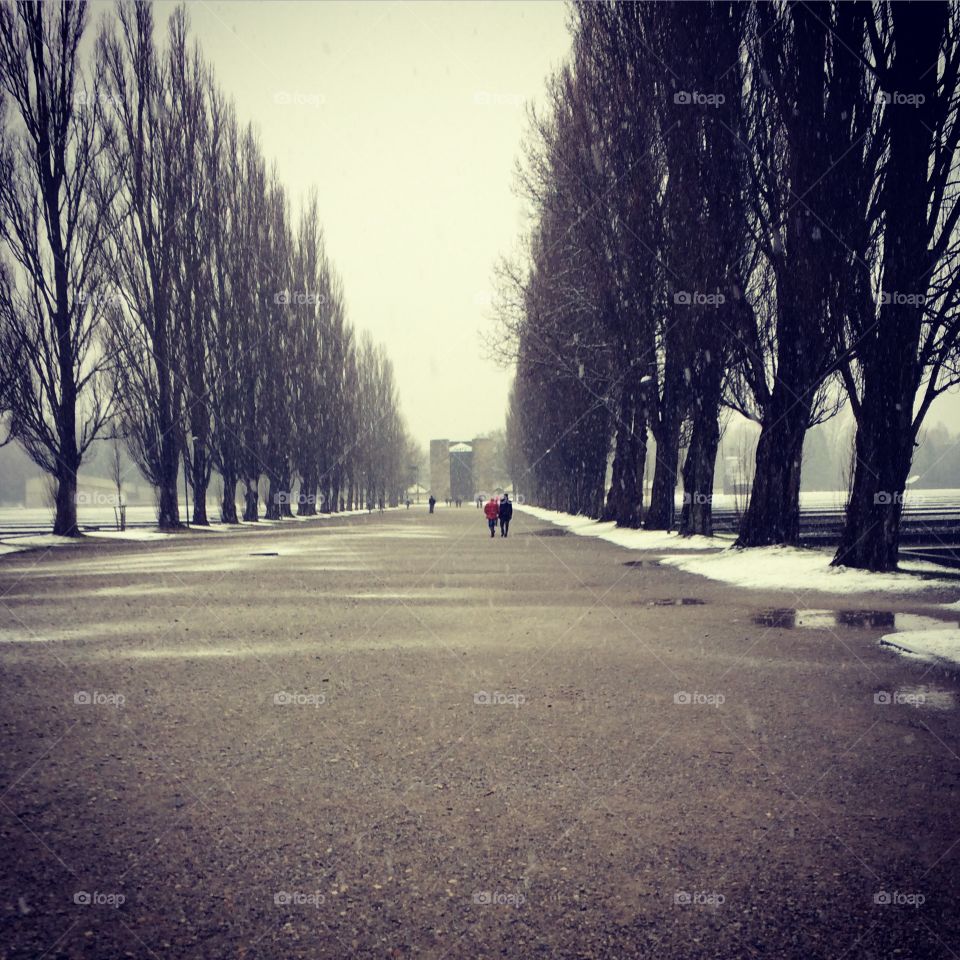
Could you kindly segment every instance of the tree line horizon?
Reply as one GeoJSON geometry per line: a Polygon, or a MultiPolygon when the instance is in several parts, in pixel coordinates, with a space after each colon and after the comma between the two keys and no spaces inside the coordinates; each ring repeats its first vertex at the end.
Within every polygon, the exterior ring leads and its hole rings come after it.
{"type": "Polygon", "coordinates": [[[88,22],[88,3],[1,2],[0,16],[0,406],[8,434],[56,484],[54,533],[77,537],[77,473],[94,440],[120,438],[157,496],[159,527],[179,528],[178,476],[181,466],[191,488],[194,524],[207,524],[207,492],[214,470],[222,478],[221,520],[237,524],[237,488],[242,488],[244,521],[259,519],[261,478],[267,481],[266,518],[311,514],[385,501],[396,505],[407,485],[410,464],[420,457],[401,416],[392,364],[383,347],[355,331],[348,319],[342,282],[327,253],[315,189],[294,214],[285,188],[265,156],[254,125],[242,123],[189,29],[187,9],[178,5],[168,20],[164,44],[156,44],[152,3],[121,1],[101,19],[87,64],[79,54],[88,22]]]}
{"type": "Polygon", "coordinates": [[[547,82],[547,106],[530,112],[517,184],[530,209],[529,228],[497,269],[496,316],[509,332],[509,348],[500,357],[516,364],[506,424],[512,473],[540,505],[609,520],[622,526],[710,535],[713,480],[724,410],[734,410],[760,426],[749,499],[741,519],[737,545],[798,544],[803,441],[808,430],[848,406],[857,424],[845,522],[833,563],[875,570],[896,568],[904,494],[924,418],[936,397],[959,384],[958,142],[960,138],[960,7],[944,2],[621,3],[577,1],[569,7],[572,52],[547,82]],[[643,496],[648,435],[657,447],[649,502],[643,496]],[[678,483],[685,493],[679,516],[673,503],[678,483]]]}

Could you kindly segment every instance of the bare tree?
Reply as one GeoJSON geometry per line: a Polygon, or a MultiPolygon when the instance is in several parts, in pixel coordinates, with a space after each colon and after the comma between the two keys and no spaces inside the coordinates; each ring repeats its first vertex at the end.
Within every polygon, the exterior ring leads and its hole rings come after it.
{"type": "Polygon", "coordinates": [[[86,84],[78,67],[78,50],[87,20],[86,2],[59,5],[4,2],[0,7],[0,85],[15,107],[15,119],[6,118],[0,153],[0,235],[7,258],[0,276],[0,317],[4,353],[11,362],[4,372],[4,398],[11,414],[11,431],[34,461],[56,481],[54,533],[79,536],[76,501],[77,472],[91,443],[100,435],[111,415],[111,393],[104,380],[111,359],[98,338],[105,304],[102,249],[104,230],[102,201],[109,200],[113,186],[103,164],[102,77],[98,66],[86,84]]]}
{"type": "Polygon", "coordinates": [[[237,524],[236,494],[243,460],[243,386],[246,377],[251,375],[250,340],[251,318],[244,308],[245,263],[242,254],[242,226],[246,209],[242,199],[243,176],[242,141],[234,112],[212,80],[208,78],[209,131],[205,141],[207,181],[206,215],[203,221],[208,231],[207,256],[203,261],[204,281],[208,292],[210,325],[207,340],[205,380],[209,386],[209,407],[211,419],[210,455],[222,481],[220,516],[224,523],[237,524]]]}
{"type": "Polygon", "coordinates": [[[724,383],[731,360],[736,333],[750,320],[744,293],[749,270],[747,169],[740,143],[743,135],[741,53],[747,7],[738,3],[688,5],[685,9],[692,22],[684,66],[686,87],[680,99],[685,100],[697,129],[692,141],[695,172],[691,214],[682,229],[697,236],[691,267],[694,287],[703,294],[684,305],[692,312],[682,329],[690,341],[685,372],[689,399],[690,439],[683,467],[684,501],[678,528],[682,535],[712,535],[712,497],[716,460],[720,437],[720,409],[724,383]]]}
{"type": "Polygon", "coordinates": [[[960,381],[960,239],[957,228],[960,215],[958,148],[960,140],[960,13],[955,5],[937,2],[909,8],[897,3],[880,3],[867,21],[872,72],[880,82],[875,99],[882,111],[875,134],[878,147],[866,168],[877,184],[867,203],[861,204],[860,220],[880,235],[876,257],[847,289],[849,345],[842,369],[857,425],[854,474],[843,534],[834,562],[874,570],[896,568],[904,491],[923,421],[937,395],[960,381]]]}
{"type": "Polygon", "coordinates": [[[325,446],[326,420],[331,411],[326,403],[328,369],[324,363],[329,333],[327,321],[330,309],[330,267],[325,254],[322,230],[320,224],[316,191],[310,194],[301,213],[294,255],[293,284],[290,294],[290,304],[294,320],[292,333],[293,343],[290,360],[296,367],[291,404],[296,423],[294,461],[300,476],[297,513],[302,516],[316,515],[317,494],[321,476],[326,474],[326,450],[325,446]]]}
{"type": "MultiPolygon", "coordinates": [[[[106,26],[98,39],[96,58],[105,66],[111,125],[111,161],[121,178],[122,188],[110,207],[110,252],[113,284],[121,297],[111,314],[112,340],[118,352],[117,377],[120,414],[136,464],[158,491],[158,521],[161,529],[180,526],[177,486],[178,467],[183,439],[182,425],[184,386],[180,365],[182,332],[176,315],[174,286],[181,259],[182,222],[190,204],[174,171],[179,134],[174,121],[177,113],[172,103],[168,70],[154,46],[152,6],[120,0],[117,9],[118,35],[113,23],[106,26]]],[[[170,31],[176,34],[176,17],[170,31]]]]}
{"type": "Polygon", "coordinates": [[[211,324],[211,288],[207,263],[214,236],[223,226],[212,219],[210,172],[205,165],[211,154],[205,142],[211,134],[207,95],[211,85],[198,46],[189,47],[186,9],[179,6],[171,17],[165,69],[170,88],[171,162],[169,171],[182,212],[176,223],[176,253],[178,258],[173,275],[173,311],[179,335],[177,364],[183,381],[184,401],[181,444],[184,466],[193,495],[193,524],[207,525],[206,500],[212,465],[209,454],[211,422],[207,357],[211,324]]]}
{"type": "Polygon", "coordinates": [[[353,465],[358,431],[356,350],[354,333],[346,318],[341,284],[337,279],[332,288],[329,316],[329,336],[325,343],[327,351],[323,365],[328,372],[327,385],[327,401],[330,411],[325,421],[324,445],[327,452],[327,466],[320,479],[326,490],[325,501],[332,510],[351,509],[354,501],[354,480],[353,465]]]}
{"type": "MultiPolygon", "coordinates": [[[[583,207],[598,226],[587,235],[598,239],[592,258],[602,276],[596,288],[604,291],[600,318],[610,354],[609,411],[614,429],[611,480],[603,515],[621,526],[639,527],[643,519],[643,483],[649,431],[656,412],[656,333],[661,314],[658,308],[663,271],[657,252],[663,246],[661,204],[662,157],[656,149],[658,129],[654,106],[655,77],[661,66],[650,62],[650,20],[657,12],[645,5],[579,3],[576,8],[577,26],[574,37],[574,65],[591,123],[582,125],[581,150],[600,176],[595,194],[583,207]]],[[[587,169],[580,169],[582,183],[594,182],[587,169]]]]}
{"type": "Polygon", "coordinates": [[[289,204],[283,186],[272,176],[267,187],[264,250],[260,265],[261,275],[259,296],[260,314],[258,321],[260,369],[260,407],[259,411],[262,467],[268,481],[267,520],[291,515],[291,484],[296,426],[290,404],[296,390],[296,364],[293,356],[295,321],[290,295],[293,284],[293,263],[294,241],[290,224],[289,204]]]}
{"type": "Polygon", "coordinates": [[[740,526],[739,545],[747,546],[799,541],[799,498],[803,443],[807,428],[831,411],[826,384],[836,370],[842,323],[833,294],[846,269],[846,250],[836,238],[842,231],[846,207],[837,207],[838,184],[858,162],[865,112],[862,88],[848,79],[862,70],[856,37],[858,23],[844,20],[842,3],[791,3],[752,7],[746,87],[754,238],[766,262],[759,271],[773,281],[764,288],[773,298],[753,312],[758,327],[741,335],[742,365],[761,423],[751,500],[740,526]]]}
{"type": "Polygon", "coordinates": [[[265,341],[260,321],[263,274],[268,249],[266,223],[268,212],[267,195],[268,185],[265,161],[252,128],[248,127],[243,138],[239,163],[242,174],[236,215],[237,231],[233,279],[239,328],[242,332],[237,344],[243,352],[242,362],[235,370],[239,377],[242,463],[242,477],[245,488],[244,521],[257,522],[259,514],[259,479],[264,467],[264,419],[261,413],[265,402],[263,387],[267,357],[263,352],[265,341]]]}

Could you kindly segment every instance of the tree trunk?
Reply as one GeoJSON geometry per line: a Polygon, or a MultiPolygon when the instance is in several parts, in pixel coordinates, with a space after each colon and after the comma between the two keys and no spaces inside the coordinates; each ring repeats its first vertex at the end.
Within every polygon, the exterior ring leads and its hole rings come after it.
{"type": "Polygon", "coordinates": [[[906,10],[892,5],[895,47],[890,89],[915,93],[920,101],[887,104],[890,132],[886,176],[883,280],[886,297],[880,304],[876,325],[869,314],[861,347],[863,397],[857,414],[856,457],[854,480],[840,544],[833,563],[878,571],[896,569],[904,494],[919,422],[914,422],[914,406],[924,371],[917,360],[931,267],[928,251],[929,158],[937,132],[937,70],[933,68],[947,24],[948,8],[946,4],[928,4],[906,10]]]}
{"type": "Polygon", "coordinates": [[[210,460],[208,446],[210,427],[210,418],[207,386],[205,382],[205,359],[207,355],[205,340],[205,330],[210,318],[202,313],[193,312],[188,325],[191,340],[189,357],[187,363],[187,374],[189,390],[189,423],[192,436],[191,475],[190,480],[194,499],[193,508],[193,524],[208,526],[206,498],[210,477],[210,460]]]}
{"type": "Polygon", "coordinates": [[[329,489],[329,496],[324,504],[324,510],[327,512],[343,511],[342,490],[343,481],[341,471],[338,469],[333,472],[329,489]]]}
{"type": "Polygon", "coordinates": [[[640,407],[636,389],[632,384],[624,387],[621,398],[610,487],[602,519],[615,521],[618,527],[638,528],[642,525],[643,475],[646,457],[647,437],[647,421],[645,413],[640,407]]]}
{"type": "Polygon", "coordinates": [[[53,531],[54,535],[73,537],[79,537],[80,533],[77,517],[77,478],[76,469],[71,469],[68,465],[63,464],[57,474],[56,509],[53,531]]]}
{"type": "Polygon", "coordinates": [[[258,477],[247,477],[245,480],[245,500],[243,520],[247,522],[257,522],[259,518],[259,510],[258,477]]]}
{"type": "Polygon", "coordinates": [[[174,468],[172,478],[164,477],[158,487],[158,526],[162,529],[175,529],[180,527],[176,469],[174,468]]]}
{"type": "Polygon", "coordinates": [[[265,519],[270,520],[277,520],[281,519],[282,513],[281,506],[282,508],[281,498],[286,495],[283,490],[283,486],[280,478],[275,475],[268,474],[268,490],[265,519]]]}
{"type": "Polygon", "coordinates": [[[603,517],[605,506],[605,492],[607,465],[607,456],[605,455],[601,462],[597,464],[590,482],[590,515],[599,519],[603,517]]]}
{"type": "Polygon", "coordinates": [[[663,422],[655,438],[657,442],[653,484],[651,492],[650,505],[644,527],[650,530],[673,530],[675,518],[675,501],[679,455],[681,420],[679,413],[667,411],[663,422]]]}
{"type": "Polygon", "coordinates": [[[292,503],[292,484],[289,470],[285,470],[279,480],[280,489],[279,492],[279,500],[280,514],[281,518],[293,518],[292,503]]]}
{"type": "Polygon", "coordinates": [[[847,509],[845,525],[833,564],[849,566],[876,571],[888,571],[897,568],[899,533],[905,489],[913,454],[911,423],[912,411],[912,394],[900,404],[891,403],[884,395],[884,385],[865,396],[856,434],[856,459],[853,485],[847,509]]]}
{"type": "Polygon", "coordinates": [[[315,516],[317,512],[316,507],[318,483],[316,477],[316,472],[308,467],[306,473],[302,476],[299,488],[297,516],[315,516]]]}
{"type": "Polygon", "coordinates": [[[57,422],[58,448],[56,453],[57,479],[56,508],[53,533],[58,535],[74,537],[80,536],[77,518],[77,474],[81,461],[81,456],[78,450],[76,423],[77,391],[74,369],[74,354],[71,337],[71,324],[64,305],[67,301],[67,281],[64,262],[59,252],[59,234],[55,245],[55,277],[58,300],[55,322],[57,329],[61,398],[57,410],[57,422]]]}
{"type": "Polygon", "coordinates": [[[712,500],[715,466],[720,434],[717,409],[714,405],[712,411],[697,408],[694,418],[691,440],[683,468],[684,500],[678,532],[684,536],[695,535],[712,536],[712,500]]]}
{"type": "Polygon", "coordinates": [[[197,437],[194,442],[191,461],[191,485],[194,499],[193,506],[193,524],[198,525],[209,526],[206,507],[206,501],[210,472],[204,438],[197,437]]]}
{"type": "Polygon", "coordinates": [[[238,524],[238,519],[236,505],[236,496],[237,476],[231,471],[225,471],[222,476],[223,478],[223,492],[220,513],[222,522],[229,524],[238,524]]]}
{"type": "MultiPolygon", "coordinates": [[[[153,350],[157,376],[156,427],[159,437],[157,454],[158,524],[161,529],[175,529],[180,527],[177,484],[180,458],[176,412],[179,406],[173,386],[170,356],[169,330],[165,320],[156,324],[153,337],[153,350]]],[[[169,315],[164,305],[158,308],[161,317],[166,319],[169,315]]]]}
{"type": "MultiPolygon", "coordinates": [[[[77,474],[81,461],[76,438],[76,388],[72,367],[72,351],[61,346],[60,377],[62,396],[57,412],[58,418],[57,428],[59,441],[56,462],[57,474],[56,508],[53,531],[57,535],[75,537],[80,536],[77,514],[77,474]],[[70,368],[65,361],[64,352],[70,368]]],[[[69,344],[69,329],[65,320],[57,325],[67,333],[66,340],[69,344]]],[[[60,341],[62,345],[65,339],[61,336],[60,341]]]]}
{"type": "Polygon", "coordinates": [[[783,390],[777,390],[771,403],[771,410],[762,427],[757,447],[755,473],[749,504],[741,522],[737,545],[745,547],[778,544],[797,544],[799,540],[799,491],[803,444],[809,418],[809,401],[800,402],[783,390]]]}

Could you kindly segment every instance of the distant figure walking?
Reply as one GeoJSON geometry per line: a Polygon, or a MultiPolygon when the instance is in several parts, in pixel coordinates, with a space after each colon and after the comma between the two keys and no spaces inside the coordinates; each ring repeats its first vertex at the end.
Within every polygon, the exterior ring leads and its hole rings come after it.
{"type": "Polygon", "coordinates": [[[433,515],[436,502],[435,497],[431,494],[428,501],[429,509],[429,513],[433,515]]]}
{"type": "Polygon", "coordinates": [[[505,494],[499,505],[499,520],[501,537],[506,538],[508,534],[509,525],[512,518],[513,507],[508,494],[505,494]]]}
{"type": "Polygon", "coordinates": [[[491,538],[495,537],[497,522],[499,518],[499,514],[500,506],[495,496],[491,497],[484,507],[484,514],[487,519],[491,538]]]}

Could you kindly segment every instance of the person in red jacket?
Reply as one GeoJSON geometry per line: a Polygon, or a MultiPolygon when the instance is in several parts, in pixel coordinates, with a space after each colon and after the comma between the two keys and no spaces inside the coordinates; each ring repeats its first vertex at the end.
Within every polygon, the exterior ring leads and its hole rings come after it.
{"type": "Polygon", "coordinates": [[[484,505],[484,514],[487,519],[491,538],[495,537],[495,533],[499,514],[499,502],[495,496],[491,496],[490,500],[484,505]]]}

